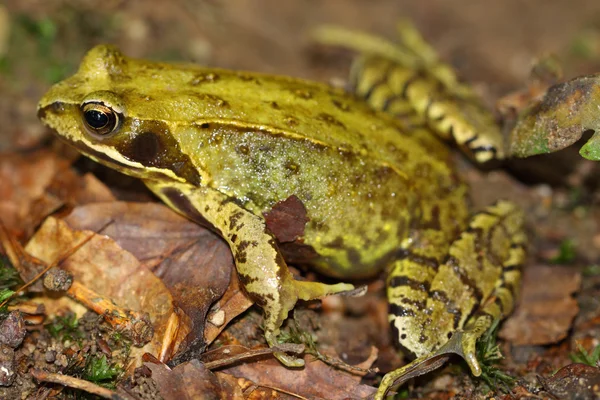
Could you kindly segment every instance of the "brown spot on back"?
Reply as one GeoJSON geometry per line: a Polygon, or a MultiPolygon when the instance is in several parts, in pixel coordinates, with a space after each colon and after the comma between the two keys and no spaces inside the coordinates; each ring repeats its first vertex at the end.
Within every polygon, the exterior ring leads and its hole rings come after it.
{"type": "Polygon", "coordinates": [[[300,168],[300,166],[292,160],[287,160],[284,166],[285,166],[286,170],[290,171],[293,174],[295,174],[299,172],[300,168]]]}
{"type": "Polygon", "coordinates": [[[261,83],[256,77],[243,73],[238,73],[237,76],[240,80],[247,82],[251,82],[257,85],[261,85],[261,83]]]}
{"type": "Polygon", "coordinates": [[[346,103],[334,98],[333,100],[332,98],[332,102],[336,108],[340,109],[342,111],[346,112],[350,111],[350,106],[346,103]]]}
{"type": "Polygon", "coordinates": [[[190,81],[190,85],[195,86],[205,83],[210,83],[215,82],[220,79],[219,75],[215,73],[211,72],[207,73],[201,73],[197,75],[190,81]]]}
{"type": "Polygon", "coordinates": [[[187,92],[190,97],[194,97],[201,100],[203,102],[209,103],[213,106],[224,108],[229,108],[230,106],[229,102],[222,98],[212,94],[204,93],[190,92],[187,92]]]}
{"type": "Polygon", "coordinates": [[[298,90],[294,90],[293,92],[297,97],[308,100],[309,98],[310,100],[313,96],[313,95],[309,90],[303,89],[296,89],[298,90]]]}
{"type": "Polygon", "coordinates": [[[345,128],[345,125],[333,116],[329,114],[325,113],[320,113],[317,117],[317,119],[328,123],[334,125],[344,128],[345,128]]]}
{"type": "Polygon", "coordinates": [[[264,214],[266,225],[269,230],[276,238],[280,242],[291,242],[304,235],[304,231],[306,224],[309,220],[307,216],[307,211],[301,200],[297,196],[293,195],[284,200],[276,203],[270,211],[264,214]]]}
{"type": "Polygon", "coordinates": [[[298,119],[292,116],[286,116],[285,119],[286,124],[291,127],[296,126],[300,123],[299,122],[298,119]]]}
{"type": "Polygon", "coordinates": [[[244,155],[248,155],[250,151],[247,145],[238,145],[240,146],[236,146],[236,151],[241,154],[244,155]]]}

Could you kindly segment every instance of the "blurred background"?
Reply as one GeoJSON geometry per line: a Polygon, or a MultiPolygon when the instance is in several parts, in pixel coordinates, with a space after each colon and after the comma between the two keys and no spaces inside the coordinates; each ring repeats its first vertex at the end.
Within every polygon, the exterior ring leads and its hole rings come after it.
{"type": "Polygon", "coordinates": [[[260,71],[297,76],[326,81],[345,78],[350,59],[317,51],[307,38],[311,28],[326,23],[372,32],[394,38],[396,21],[404,17],[412,20],[430,43],[439,51],[444,59],[456,67],[462,77],[474,84],[490,103],[509,91],[521,87],[527,78],[535,57],[551,52],[559,55],[568,76],[600,71],[600,2],[588,0],[566,2],[557,0],[505,0],[498,2],[429,0],[420,2],[391,0],[293,0],[171,0],[105,0],[101,2],[88,0],[2,0],[0,7],[0,150],[37,146],[44,133],[36,118],[35,107],[37,100],[48,86],[73,72],[85,51],[99,43],[114,43],[131,56],[165,60],[185,60],[212,66],[260,71]]]}

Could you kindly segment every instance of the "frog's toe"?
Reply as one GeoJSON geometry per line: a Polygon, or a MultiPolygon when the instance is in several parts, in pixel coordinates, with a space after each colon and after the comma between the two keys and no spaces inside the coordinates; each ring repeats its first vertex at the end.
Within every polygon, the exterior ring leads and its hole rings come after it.
{"type": "Polygon", "coordinates": [[[385,399],[387,393],[392,387],[401,385],[410,379],[414,378],[432,371],[438,368],[448,361],[449,357],[447,354],[438,354],[437,352],[434,354],[427,354],[417,358],[408,364],[396,370],[389,372],[384,376],[374,397],[374,400],[381,400],[385,399]]]}
{"type": "MultiPolygon", "coordinates": [[[[354,286],[350,284],[341,283],[330,285],[317,282],[299,281],[295,280],[289,276],[282,285],[278,294],[278,301],[270,301],[262,305],[265,312],[264,328],[266,341],[270,347],[276,347],[280,344],[277,339],[282,324],[287,317],[288,313],[293,309],[298,300],[309,300],[321,298],[328,295],[354,291],[354,286]]],[[[304,360],[282,352],[275,352],[274,355],[281,363],[288,367],[300,367],[304,366],[304,360]]]]}
{"type": "MultiPolygon", "coordinates": [[[[299,368],[304,366],[306,364],[302,358],[295,357],[283,352],[273,352],[274,356],[285,366],[291,368],[299,368]]],[[[266,331],[265,334],[265,338],[270,348],[271,347],[276,347],[280,344],[277,339],[278,334],[274,331],[266,331]]]]}
{"type": "Polygon", "coordinates": [[[345,283],[341,283],[329,285],[318,282],[294,281],[294,287],[296,291],[298,299],[307,301],[324,297],[329,295],[338,294],[349,292],[353,292],[355,289],[354,285],[345,283]]]}
{"type": "Polygon", "coordinates": [[[281,352],[275,352],[274,355],[282,364],[289,368],[299,368],[304,367],[305,363],[304,359],[288,355],[288,354],[281,352]]]}
{"type": "Polygon", "coordinates": [[[449,358],[451,354],[457,354],[466,361],[474,376],[481,376],[481,368],[476,356],[476,350],[475,345],[481,334],[481,328],[485,332],[486,327],[483,318],[480,323],[475,325],[471,331],[456,331],[448,341],[444,345],[434,352],[419,357],[408,364],[401,368],[390,372],[385,375],[381,383],[375,396],[375,400],[383,400],[388,390],[393,387],[401,385],[410,379],[414,378],[432,371],[443,365],[449,358]]]}

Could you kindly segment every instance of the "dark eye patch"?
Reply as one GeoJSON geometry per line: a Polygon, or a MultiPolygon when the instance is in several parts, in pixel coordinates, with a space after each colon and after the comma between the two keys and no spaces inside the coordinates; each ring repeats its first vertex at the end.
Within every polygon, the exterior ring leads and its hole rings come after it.
{"type": "Polygon", "coordinates": [[[177,141],[173,136],[167,124],[161,121],[137,121],[129,120],[124,124],[128,128],[135,127],[132,131],[128,132],[124,128],[124,134],[114,138],[114,146],[120,153],[129,160],[137,162],[145,166],[168,170],[192,184],[196,185],[200,185],[200,176],[198,171],[190,159],[188,155],[183,153],[177,141]]]}
{"type": "Polygon", "coordinates": [[[161,138],[156,134],[152,132],[145,132],[136,136],[129,145],[129,158],[133,159],[145,165],[147,164],[151,164],[165,152],[164,142],[162,144],[161,138]]]}

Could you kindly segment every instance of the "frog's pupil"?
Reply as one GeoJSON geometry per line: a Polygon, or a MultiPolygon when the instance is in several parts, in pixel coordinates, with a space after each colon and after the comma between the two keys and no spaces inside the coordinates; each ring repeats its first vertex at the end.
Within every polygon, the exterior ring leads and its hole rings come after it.
{"type": "Polygon", "coordinates": [[[103,112],[96,110],[89,110],[85,112],[85,116],[86,120],[90,127],[98,129],[105,127],[109,121],[109,117],[103,112]]]}

